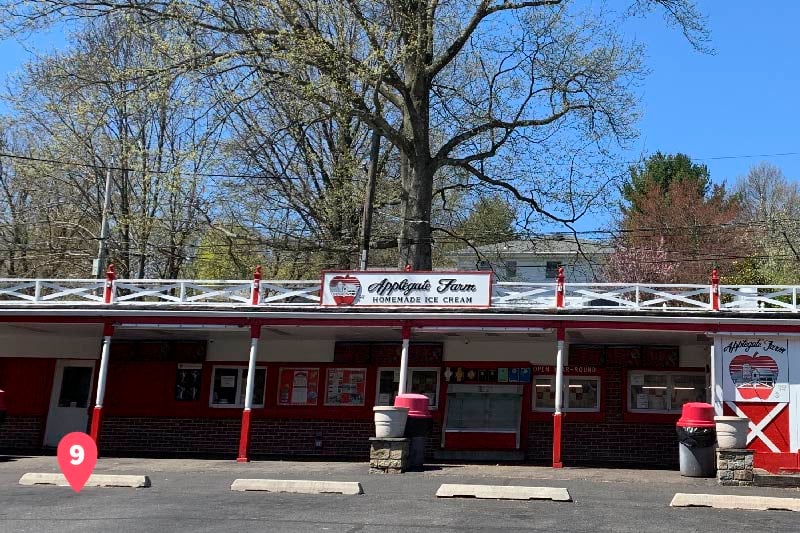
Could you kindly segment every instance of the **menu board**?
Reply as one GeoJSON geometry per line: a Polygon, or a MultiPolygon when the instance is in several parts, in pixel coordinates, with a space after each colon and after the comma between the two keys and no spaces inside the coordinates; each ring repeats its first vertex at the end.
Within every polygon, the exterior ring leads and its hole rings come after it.
{"type": "Polygon", "coordinates": [[[309,406],[316,406],[318,402],[319,368],[280,368],[279,373],[278,398],[278,405],[309,406]]]}
{"type": "Polygon", "coordinates": [[[334,406],[365,406],[366,368],[330,368],[327,372],[327,385],[325,405],[334,406]]]}

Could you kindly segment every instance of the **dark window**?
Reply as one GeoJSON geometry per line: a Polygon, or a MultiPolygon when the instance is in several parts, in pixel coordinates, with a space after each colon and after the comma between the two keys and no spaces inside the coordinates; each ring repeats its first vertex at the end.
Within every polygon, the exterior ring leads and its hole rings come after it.
{"type": "Polygon", "coordinates": [[[558,269],[560,265],[559,262],[552,261],[548,261],[546,264],[545,279],[555,279],[557,276],[558,269]]]}
{"type": "Polygon", "coordinates": [[[84,408],[88,407],[92,373],[93,369],[90,367],[72,367],[68,366],[63,368],[61,388],[59,396],[59,407],[73,407],[84,408]]]}
{"type": "Polygon", "coordinates": [[[492,268],[490,262],[485,260],[482,260],[477,263],[478,270],[483,271],[487,271],[492,270],[492,268]]]}
{"type": "Polygon", "coordinates": [[[506,277],[511,278],[516,277],[517,273],[517,262],[515,261],[505,261],[506,277]]]}

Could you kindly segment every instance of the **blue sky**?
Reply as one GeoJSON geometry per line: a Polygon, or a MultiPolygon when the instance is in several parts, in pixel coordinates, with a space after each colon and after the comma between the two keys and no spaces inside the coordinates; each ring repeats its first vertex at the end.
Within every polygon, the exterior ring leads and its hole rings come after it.
{"type": "Polygon", "coordinates": [[[653,16],[632,26],[631,31],[648,47],[646,63],[651,71],[642,89],[642,109],[644,116],[639,126],[641,137],[631,155],[659,150],[666,153],[683,152],[707,164],[714,182],[726,181],[730,183],[760,161],[767,161],[781,168],[790,179],[800,180],[800,72],[800,41],[797,24],[800,19],[800,2],[778,0],[770,2],[725,1],[699,2],[708,19],[716,55],[705,55],[694,51],[677,30],[665,31],[659,17],[653,16]],[[797,155],[723,159],[710,159],[716,157],[787,153],[792,151],[797,155]]]}
{"type": "MultiPolygon", "coordinates": [[[[677,29],[666,28],[659,13],[631,22],[625,30],[647,46],[646,64],[650,71],[640,89],[642,117],[639,126],[641,136],[623,156],[630,161],[638,160],[641,154],[649,154],[659,150],[666,153],[682,152],[708,165],[713,181],[731,184],[755,164],[765,161],[775,164],[792,180],[800,180],[800,72],[800,41],[797,24],[800,19],[800,2],[777,0],[770,2],[748,2],[740,1],[700,1],[701,8],[708,18],[715,55],[708,55],[695,51],[677,29]]],[[[31,57],[26,48],[13,41],[0,42],[0,81],[31,57]]],[[[25,44],[43,52],[64,44],[64,38],[56,31],[25,44]]],[[[595,229],[598,219],[580,223],[580,229],[595,229]]]]}

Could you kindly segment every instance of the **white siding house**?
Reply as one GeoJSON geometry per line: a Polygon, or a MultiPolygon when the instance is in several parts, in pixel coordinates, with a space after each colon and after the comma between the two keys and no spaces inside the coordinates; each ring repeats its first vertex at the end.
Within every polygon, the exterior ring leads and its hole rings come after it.
{"type": "Polygon", "coordinates": [[[571,236],[557,235],[536,239],[511,241],[458,250],[449,255],[455,261],[457,270],[493,270],[498,281],[546,282],[555,281],[558,267],[563,265],[566,281],[575,283],[597,281],[600,276],[600,267],[613,249],[608,243],[575,238],[571,236]]]}

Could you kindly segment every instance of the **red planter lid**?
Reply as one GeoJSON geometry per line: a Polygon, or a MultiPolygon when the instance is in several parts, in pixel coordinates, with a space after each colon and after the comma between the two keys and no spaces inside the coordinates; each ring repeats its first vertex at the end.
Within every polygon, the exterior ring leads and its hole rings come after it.
{"type": "Polygon", "coordinates": [[[406,407],[409,409],[408,416],[411,417],[427,418],[432,416],[429,409],[429,400],[427,396],[421,394],[405,393],[397,396],[394,403],[394,407],[406,407]]]}
{"type": "Polygon", "coordinates": [[[715,427],[714,417],[715,413],[713,406],[707,403],[695,402],[691,402],[683,405],[682,414],[681,418],[677,421],[677,426],[682,427],[692,427],[711,428],[715,427]]]}

